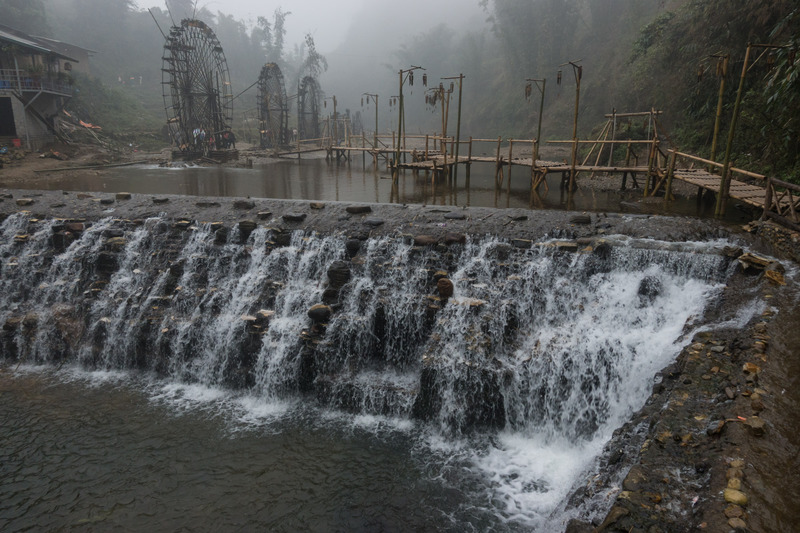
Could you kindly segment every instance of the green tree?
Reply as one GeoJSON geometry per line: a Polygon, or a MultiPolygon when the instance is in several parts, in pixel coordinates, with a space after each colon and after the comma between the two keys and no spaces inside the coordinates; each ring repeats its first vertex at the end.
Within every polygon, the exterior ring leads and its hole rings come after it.
{"type": "Polygon", "coordinates": [[[43,0],[0,0],[0,13],[2,13],[2,23],[18,30],[36,35],[49,35],[51,31],[48,24],[43,0]]]}

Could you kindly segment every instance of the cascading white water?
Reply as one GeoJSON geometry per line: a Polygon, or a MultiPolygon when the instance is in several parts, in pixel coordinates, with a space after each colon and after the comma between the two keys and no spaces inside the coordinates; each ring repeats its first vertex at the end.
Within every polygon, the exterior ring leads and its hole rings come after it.
{"type": "Polygon", "coordinates": [[[556,509],[613,431],[647,400],[654,374],[678,354],[687,322],[700,315],[726,277],[727,260],[707,243],[674,245],[621,238],[582,252],[564,252],[549,241],[525,250],[495,238],[478,239],[447,249],[418,249],[398,238],[367,239],[351,261],[345,237],[293,234],[289,243],[277,244],[275,231],[260,227],[222,234],[210,224],[178,229],[159,217],[123,230],[111,218],[90,226],[63,251],[53,250],[55,223],[35,222],[16,214],[3,223],[0,243],[3,356],[11,360],[42,362],[71,358],[90,368],[145,368],[180,382],[241,389],[265,402],[313,396],[324,405],[362,414],[424,420],[442,438],[461,443],[476,431],[493,434],[493,445],[477,450],[470,462],[485,481],[491,504],[507,521],[536,526],[556,509]],[[310,307],[329,302],[332,316],[321,325],[308,316],[310,307]],[[454,281],[453,296],[440,298],[435,281],[443,276],[454,281]],[[332,292],[329,267],[345,268],[345,281],[332,292]]]}

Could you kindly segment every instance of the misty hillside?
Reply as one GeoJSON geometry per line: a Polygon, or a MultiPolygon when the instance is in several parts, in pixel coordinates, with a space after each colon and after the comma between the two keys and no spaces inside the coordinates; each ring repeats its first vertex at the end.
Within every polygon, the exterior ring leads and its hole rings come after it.
{"type": "MultiPolygon", "coordinates": [[[[721,78],[716,55],[730,54],[723,97],[722,130],[726,132],[738,89],[747,42],[783,46],[753,53],[755,62],[744,80],[741,118],[733,149],[738,165],[777,173],[800,182],[800,88],[794,52],[800,43],[800,8],[795,0],[487,0],[425,2],[414,0],[402,3],[371,3],[340,26],[345,38],[335,45],[311,40],[320,54],[316,61],[324,93],[337,96],[340,110],[361,111],[365,127],[374,128],[374,104],[362,105],[362,92],[379,93],[379,130],[388,131],[397,124],[396,108],[389,108],[390,97],[398,94],[398,70],[413,65],[425,67],[429,86],[439,84],[441,78],[464,74],[462,136],[531,138],[535,136],[540,94],[535,86],[526,100],[526,78],[546,79],[542,138],[569,138],[572,128],[577,70],[568,61],[580,66],[579,136],[589,138],[596,136],[606,113],[662,110],[662,123],[676,146],[708,155],[721,78]]],[[[5,24],[34,34],[49,36],[96,51],[91,64],[94,79],[77,79],[78,95],[69,105],[85,118],[113,131],[158,131],[164,124],[161,63],[164,36],[173,22],[165,9],[142,10],[129,0],[0,0],[5,24]]],[[[310,71],[307,42],[287,42],[285,24],[293,16],[288,1],[286,9],[263,13],[256,21],[247,23],[223,12],[224,3],[209,3],[195,14],[213,28],[226,54],[235,96],[244,91],[234,102],[234,128],[241,128],[244,117],[255,110],[255,90],[250,88],[264,63],[274,61],[282,67],[288,93],[295,93],[298,81],[310,71]]],[[[434,132],[440,128],[439,110],[425,105],[425,89],[418,78],[415,86],[405,86],[407,132],[434,132]]],[[[191,10],[191,0],[169,0],[174,17],[191,10]]],[[[451,118],[458,102],[451,100],[451,118]]]]}

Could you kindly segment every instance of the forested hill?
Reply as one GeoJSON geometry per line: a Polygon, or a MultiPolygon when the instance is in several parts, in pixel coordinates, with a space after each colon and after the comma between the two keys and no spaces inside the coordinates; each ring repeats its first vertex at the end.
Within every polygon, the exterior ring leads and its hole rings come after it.
{"type": "MultiPolygon", "coordinates": [[[[464,73],[464,131],[468,135],[534,137],[540,97],[535,87],[526,100],[525,78],[546,78],[543,138],[567,138],[571,132],[575,95],[575,73],[569,61],[582,66],[579,133],[584,139],[596,136],[606,113],[663,110],[662,123],[675,145],[708,156],[722,72],[726,70],[722,120],[723,137],[727,133],[748,43],[772,44],[780,47],[754,50],[744,86],[741,117],[733,150],[739,165],[780,175],[800,182],[800,58],[794,58],[800,43],[800,6],[796,0],[464,0],[481,3],[486,17],[476,23],[448,26],[449,21],[424,32],[408,27],[401,43],[383,43],[389,51],[379,66],[347,63],[347,76],[336,76],[345,69],[334,60],[338,53],[369,45],[357,39],[370,19],[366,12],[341,29],[349,35],[340,50],[329,50],[324,42],[316,45],[331,57],[329,72],[322,74],[322,87],[349,107],[357,107],[361,93],[370,87],[386,97],[397,93],[397,69],[423,64],[432,79],[464,73]],[[726,69],[715,56],[730,56],[726,69]]],[[[97,51],[91,62],[97,81],[77,80],[91,97],[73,103],[110,130],[159,129],[164,120],[161,92],[161,60],[163,39],[154,20],[167,32],[172,17],[163,9],[144,10],[131,0],[0,0],[3,23],[37,35],[47,35],[97,51]]],[[[264,13],[254,25],[202,7],[195,15],[213,27],[228,59],[235,95],[254,82],[261,65],[270,60],[280,63],[290,88],[307,67],[308,51],[305,43],[285,43],[284,20],[292,16],[287,9],[264,13]]],[[[438,115],[425,107],[421,100],[408,105],[408,123],[430,131],[438,125],[438,115]]],[[[167,0],[177,19],[192,12],[192,0],[167,0]]],[[[380,111],[383,130],[390,126],[389,107],[380,111]]],[[[246,103],[235,110],[235,120],[242,121],[246,103]]],[[[380,14],[380,2],[369,4],[369,9],[380,14]]]]}

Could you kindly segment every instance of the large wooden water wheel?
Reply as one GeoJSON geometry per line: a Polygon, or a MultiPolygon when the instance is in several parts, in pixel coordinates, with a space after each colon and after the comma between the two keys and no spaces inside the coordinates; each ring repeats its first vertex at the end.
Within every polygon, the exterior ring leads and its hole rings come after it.
{"type": "MultiPolygon", "coordinates": [[[[229,73],[223,50],[213,31],[203,21],[185,18],[180,25],[171,28],[164,45],[162,72],[163,96],[170,134],[181,151],[204,151],[212,138],[219,141],[225,133],[230,131],[232,120],[232,98],[229,73]]],[[[223,148],[222,143],[217,142],[212,148],[223,148]]]]}
{"type": "Polygon", "coordinates": [[[288,145],[290,140],[288,128],[288,120],[289,108],[283,76],[277,64],[268,62],[262,69],[258,81],[258,98],[257,103],[258,107],[260,138],[260,144],[262,148],[276,148],[288,145]]]}
{"type": "Polygon", "coordinates": [[[320,104],[322,99],[322,95],[315,77],[307,76],[302,79],[298,92],[298,128],[300,139],[317,139],[321,137],[320,124],[320,104]]]}

